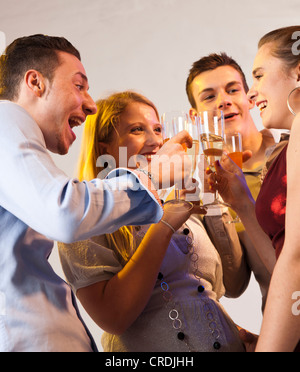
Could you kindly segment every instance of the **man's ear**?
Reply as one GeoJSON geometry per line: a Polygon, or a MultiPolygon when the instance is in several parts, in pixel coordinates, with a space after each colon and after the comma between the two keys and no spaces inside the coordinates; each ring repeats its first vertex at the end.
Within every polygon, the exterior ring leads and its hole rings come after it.
{"type": "Polygon", "coordinates": [[[26,72],[25,77],[25,83],[28,88],[38,97],[42,97],[45,91],[46,86],[45,85],[45,79],[42,74],[35,70],[30,70],[26,72]]]}
{"type": "Polygon", "coordinates": [[[192,118],[196,116],[198,115],[196,114],[198,114],[196,109],[192,108],[190,108],[189,112],[189,116],[192,118]]]}

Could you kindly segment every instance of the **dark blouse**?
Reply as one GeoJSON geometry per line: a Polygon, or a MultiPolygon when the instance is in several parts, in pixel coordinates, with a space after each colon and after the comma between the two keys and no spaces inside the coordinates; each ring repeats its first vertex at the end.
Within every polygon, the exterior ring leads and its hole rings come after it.
{"type": "Polygon", "coordinates": [[[274,161],[269,170],[265,178],[256,202],[256,214],[258,221],[262,228],[272,241],[276,254],[277,260],[283,247],[285,236],[285,220],[286,206],[287,184],[286,159],[287,149],[287,145],[274,161]]]}
{"type": "MultiPolygon", "coordinates": [[[[286,165],[287,153],[287,144],[272,164],[265,178],[259,195],[256,202],[256,214],[258,221],[262,228],[272,241],[273,246],[276,252],[276,258],[278,259],[283,248],[285,237],[285,220],[286,210],[287,188],[287,169],[286,165]]],[[[295,351],[300,353],[300,342],[295,351]]]]}

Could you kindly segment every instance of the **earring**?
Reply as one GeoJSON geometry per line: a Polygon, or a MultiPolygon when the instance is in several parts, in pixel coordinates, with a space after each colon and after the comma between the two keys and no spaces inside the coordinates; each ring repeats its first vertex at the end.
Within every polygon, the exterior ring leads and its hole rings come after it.
{"type": "Polygon", "coordinates": [[[297,90],[299,90],[299,94],[300,92],[300,86],[299,86],[295,88],[289,93],[287,101],[287,104],[289,109],[292,114],[292,115],[296,116],[297,114],[293,109],[291,106],[290,102],[290,98],[293,93],[297,90]]]}

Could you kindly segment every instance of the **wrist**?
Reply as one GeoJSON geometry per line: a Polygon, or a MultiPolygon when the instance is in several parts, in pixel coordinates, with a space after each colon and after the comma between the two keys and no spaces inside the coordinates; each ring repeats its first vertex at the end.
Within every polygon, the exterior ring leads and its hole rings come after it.
{"type": "Polygon", "coordinates": [[[152,181],[152,179],[153,177],[150,178],[149,173],[148,175],[149,172],[143,169],[137,168],[139,169],[131,169],[131,172],[135,174],[135,175],[143,185],[145,187],[152,193],[160,207],[163,208],[162,206],[162,202],[158,195],[157,190],[155,186],[152,181]]]}
{"type": "Polygon", "coordinates": [[[163,243],[169,244],[174,234],[173,230],[168,226],[161,220],[160,222],[154,225],[152,225],[157,235],[160,236],[160,242],[163,243]]]}
{"type": "Polygon", "coordinates": [[[148,171],[150,170],[143,168],[137,168],[136,170],[137,172],[141,172],[142,174],[146,175],[151,182],[155,189],[156,190],[160,189],[159,188],[155,178],[153,174],[148,171]]]}
{"type": "Polygon", "coordinates": [[[166,221],[162,219],[160,222],[166,226],[166,228],[167,226],[170,231],[171,229],[172,235],[176,233],[176,229],[169,223],[166,221]]]}
{"type": "Polygon", "coordinates": [[[248,217],[253,215],[253,212],[255,215],[255,203],[254,199],[249,199],[244,203],[242,203],[236,206],[238,207],[234,208],[235,212],[239,215],[240,218],[245,217],[243,216],[248,217]]]}

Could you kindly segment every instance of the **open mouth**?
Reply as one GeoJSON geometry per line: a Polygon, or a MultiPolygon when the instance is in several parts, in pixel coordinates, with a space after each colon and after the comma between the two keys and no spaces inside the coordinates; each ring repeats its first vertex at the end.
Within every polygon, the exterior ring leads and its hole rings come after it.
{"type": "Polygon", "coordinates": [[[71,117],[68,121],[71,129],[73,129],[75,127],[81,126],[84,121],[80,118],[76,117],[71,117]]]}
{"type": "Polygon", "coordinates": [[[144,155],[148,162],[151,162],[155,154],[144,154],[144,155]]]}
{"type": "Polygon", "coordinates": [[[155,153],[148,153],[144,154],[140,154],[145,157],[148,163],[150,163],[155,155],[157,154],[155,153]]]}
{"type": "Polygon", "coordinates": [[[258,103],[257,104],[258,109],[259,107],[260,112],[262,112],[266,109],[268,105],[267,101],[263,101],[258,103]]]}
{"type": "Polygon", "coordinates": [[[239,115],[236,113],[230,113],[225,115],[224,116],[225,120],[229,120],[233,119],[239,115]]]}
{"type": "Polygon", "coordinates": [[[74,128],[77,127],[81,126],[84,121],[83,118],[77,117],[70,117],[68,121],[70,130],[72,136],[74,141],[76,140],[76,136],[74,132],[73,131],[74,128]]]}

